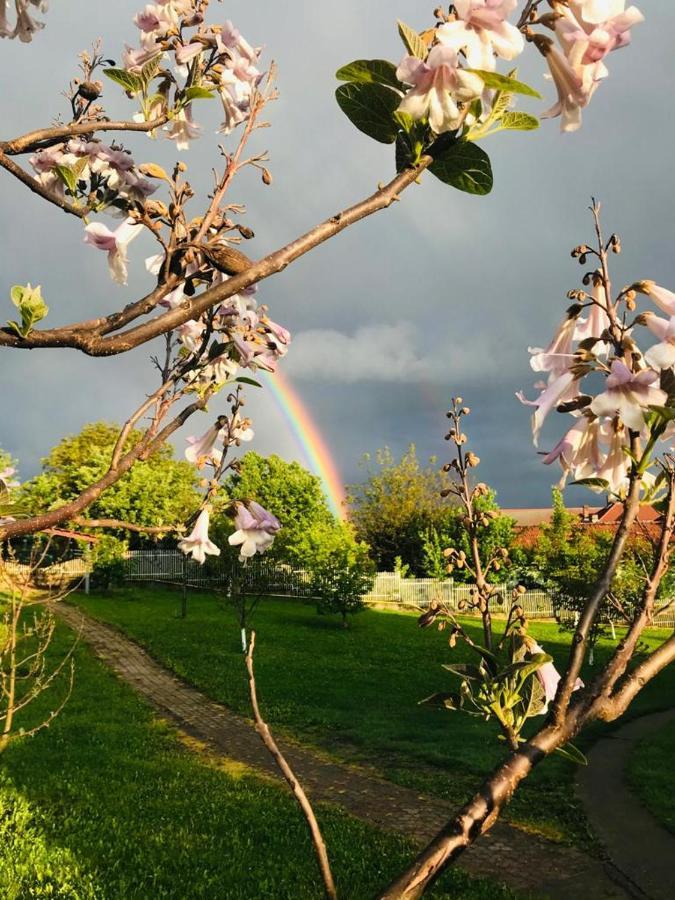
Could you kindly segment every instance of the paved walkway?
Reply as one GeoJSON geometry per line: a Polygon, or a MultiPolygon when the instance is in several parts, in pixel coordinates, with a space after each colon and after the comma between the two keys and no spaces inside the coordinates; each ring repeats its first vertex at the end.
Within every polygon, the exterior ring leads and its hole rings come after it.
{"type": "Polygon", "coordinates": [[[612,864],[624,873],[630,873],[633,896],[653,900],[671,900],[675,895],[673,880],[675,869],[675,836],[662,827],[640,801],[626,786],[625,775],[630,754],[639,740],[660,729],[675,718],[675,709],[639,718],[625,725],[595,744],[589,755],[589,766],[581,770],[578,779],[579,794],[586,807],[588,817],[607,849],[612,864]]]}
{"type": "MultiPolygon", "coordinates": [[[[178,678],[155,661],[134,642],[115,629],[97,621],[71,606],[59,603],[55,610],[67,624],[80,632],[82,637],[114,672],[163,714],[169,717],[189,734],[205,743],[217,753],[277,776],[276,768],[249,720],[239,717],[178,678]]],[[[621,900],[631,895],[608,876],[601,862],[573,848],[564,847],[527,834],[506,824],[499,823],[461,857],[461,866],[469,872],[494,877],[537,898],[554,898],[558,900],[621,900]]],[[[278,741],[311,799],[338,804],[351,814],[369,823],[405,834],[420,842],[429,840],[454,812],[448,804],[350,767],[322,760],[307,750],[286,741],[278,741]]]]}

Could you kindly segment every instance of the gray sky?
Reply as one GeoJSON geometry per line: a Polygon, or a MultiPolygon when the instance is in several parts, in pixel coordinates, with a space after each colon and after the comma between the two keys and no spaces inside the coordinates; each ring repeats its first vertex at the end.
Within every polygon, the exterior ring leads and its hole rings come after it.
{"type": "MultiPolygon", "coordinates": [[[[581,273],[568,250],[591,237],[588,204],[592,194],[603,200],[605,230],[621,233],[624,251],[613,269],[616,284],[647,277],[674,288],[672,151],[675,127],[668,105],[675,86],[675,61],[672,50],[675,15],[670,3],[641,1],[647,22],[635,29],[632,47],[609,56],[610,79],[597,91],[578,134],[560,135],[557,121],[544,122],[538,133],[497,135],[481,144],[492,158],[496,188],[484,199],[461,194],[427,176],[390,209],[355,226],[260,286],[259,299],[269,305],[272,317],[293,330],[295,342],[283,366],[319,426],[346,481],[358,480],[360,455],[387,444],[398,452],[414,441],[424,456],[444,454],[445,411],[450,395],[459,393],[474,410],[470,422],[474,448],[482,458],[481,477],[495,486],[503,506],[546,505],[558,473],[542,466],[530,442],[529,412],[513,398],[519,387],[534,395],[527,346],[546,344],[566,305],[565,294],[581,273]]],[[[400,58],[402,50],[394,25],[397,16],[422,29],[431,21],[431,3],[342,0],[342,4],[232,1],[221,7],[212,3],[212,16],[232,19],[251,43],[266,46],[264,61],[277,60],[281,98],[268,110],[272,128],[257,133],[255,150],[269,149],[274,183],[266,189],[253,174],[244,174],[232,189],[231,200],[246,203],[256,238],[244,249],[258,258],[363,196],[393,174],[393,150],[355,131],[333,99],[335,69],[354,58],[400,58]]],[[[20,459],[23,478],[36,473],[40,458],[64,435],[95,419],[121,420],[154,385],[147,349],[106,360],[92,360],[73,351],[3,351],[0,445],[20,459]]],[[[14,283],[41,283],[53,325],[108,312],[136,298],[153,283],[142,267],[151,244],[133,243],[128,288],[110,282],[104,255],[82,244],[82,223],[39,200],[2,172],[0,190],[4,226],[0,252],[4,320],[13,314],[7,291],[14,283]]],[[[102,34],[106,54],[118,58],[124,43],[137,41],[131,17],[144,4],[127,0],[53,0],[46,28],[30,46],[0,42],[2,138],[48,124],[67,105],[60,93],[75,70],[77,53],[102,34]]],[[[248,406],[255,418],[256,450],[303,459],[271,398],[255,395],[248,406]]],[[[210,167],[217,163],[215,121],[206,103],[198,110],[205,134],[184,157],[193,186],[208,190],[210,167]]],[[[176,157],[174,145],[140,136],[127,142],[136,160],[169,163],[176,157]]],[[[543,80],[544,61],[530,48],[523,57],[519,76],[541,89],[549,103],[553,88],[543,80]]],[[[105,92],[108,112],[129,115],[130,108],[112,84],[105,92]]],[[[558,416],[541,443],[548,448],[565,423],[558,416]]],[[[188,426],[187,433],[201,433],[210,423],[207,417],[188,426]]],[[[540,113],[546,105],[528,100],[521,108],[540,113]]],[[[573,488],[567,502],[590,498],[573,488]]]]}

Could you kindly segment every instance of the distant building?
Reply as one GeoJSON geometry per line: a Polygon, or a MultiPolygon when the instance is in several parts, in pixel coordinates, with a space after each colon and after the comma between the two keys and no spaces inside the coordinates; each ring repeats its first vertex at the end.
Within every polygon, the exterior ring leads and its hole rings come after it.
{"type": "MultiPolygon", "coordinates": [[[[554,512],[552,508],[514,508],[501,510],[502,514],[514,520],[517,535],[516,542],[523,547],[531,547],[536,543],[542,526],[551,523],[554,512]]],[[[608,529],[613,529],[619,523],[624,506],[620,503],[611,502],[600,508],[595,508],[588,506],[567,508],[568,513],[577,517],[580,524],[608,529]]],[[[641,528],[655,525],[660,519],[660,513],[651,506],[645,505],[639,508],[636,527],[641,528]]]]}

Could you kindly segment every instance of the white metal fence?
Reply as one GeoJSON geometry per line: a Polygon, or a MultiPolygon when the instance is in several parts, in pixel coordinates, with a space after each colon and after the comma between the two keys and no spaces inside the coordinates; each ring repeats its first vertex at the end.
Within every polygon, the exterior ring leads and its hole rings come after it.
{"type": "MultiPolygon", "coordinates": [[[[310,576],[306,571],[270,561],[264,557],[256,557],[244,566],[231,564],[219,559],[211,559],[203,567],[178,551],[144,551],[131,551],[127,554],[125,578],[129,581],[155,581],[196,588],[217,588],[221,590],[298,597],[311,597],[310,576]]],[[[372,606],[395,609],[425,609],[433,602],[441,602],[453,610],[465,613],[462,602],[469,599],[471,586],[446,580],[402,578],[398,572],[381,572],[376,575],[371,591],[363,597],[365,603],[372,606]]],[[[560,608],[556,610],[553,597],[546,590],[532,589],[519,596],[519,602],[529,619],[553,618],[565,613],[560,608]]],[[[495,615],[508,609],[513,584],[498,585],[491,607],[495,615]]],[[[675,627],[675,604],[656,617],[655,625],[675,627]]]]}

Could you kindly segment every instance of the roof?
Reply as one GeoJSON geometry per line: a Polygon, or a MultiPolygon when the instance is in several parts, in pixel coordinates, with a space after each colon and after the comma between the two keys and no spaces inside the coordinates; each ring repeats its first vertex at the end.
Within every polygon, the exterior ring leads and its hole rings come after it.
{"type": "MultiPolygon", "coordinates": [[[[613,525],[618,523],[622,515],[623,507],[622,503],[609,503],[603,507],[595,508],[587,506],[581,507],[570,507],[565,510],[570,514],[577,516],[583,524],[613,525]]],[[[516,528],[523,529],[536,528],[552,521],[553,513],[553,508],[518,508],[506,509],[502,508],[500,513],[515,520],[516,528]]],[[[660,517],[659,512],[649,505],[641,505],[638,512],[637,521],[645,523],[655,523],[660,517]]]]}

